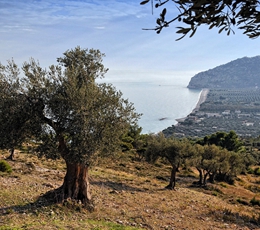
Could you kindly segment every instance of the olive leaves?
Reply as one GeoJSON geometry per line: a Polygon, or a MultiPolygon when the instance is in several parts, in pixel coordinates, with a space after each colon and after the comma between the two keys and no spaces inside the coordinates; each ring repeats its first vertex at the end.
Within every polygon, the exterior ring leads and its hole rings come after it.
{"type": "MultiPolygon", "coordinates": [[[[170,19],[166,20],[167,12],[167,7],[169,10],[169,5],[163,8],[159,16],[156,20],[156,26],[152,29],[143,29],[146,30],[155,30],[159,35],[163,28],[168,27],[172,23],[176,21],[182,25],[177,27],[176,33],[182,35],[177,40],[184,38],[188,33],[190,38],[195,34],[199,26],[203,25],[207,25],[209,29],[217,28],[219,33],[226,32],[227,36],[235,33],[233,28],[237,27],[239,29],[250,38],[257,38],[260,34],[260,15],[259,8],[260,4],[258,0],[253,0],[249,1],[243,0],[234,0],[236,1],[228,0],[221,1],[213,0],[214,1],[200,0],[195,1],[187,0],[172,0],[179,13],[170,19]]],[[[161,1],[162,0],[157,0],[155,5],[153,0],[144,0],[139,4],[144,5],[150,2],[153,8],[158,8],[169,2],[169,0],[161,1]]]]}

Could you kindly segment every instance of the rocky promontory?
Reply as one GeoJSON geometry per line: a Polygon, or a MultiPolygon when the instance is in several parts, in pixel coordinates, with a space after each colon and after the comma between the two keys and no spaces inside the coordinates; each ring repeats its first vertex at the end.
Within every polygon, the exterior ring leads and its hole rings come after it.
{"type": "Polygon", "coordinates": [[[240,137],[256,137],[260,136],[260,55],[252,58],[245,57],[197,74],[193,77],[189,83],[188,88],[195,89],[202,89],[200,98],[194,110],[186,117],[179,119],[177,119],[178,123],[162,131],[166,136],[187,137],[202,137],[220,131],[228,132],[234,130],[240,137]]]}
{"type": "Polygon", "coordinates": [[[214,89],[220,88],[218,89],[228,88],[232,89],[237,88],[256,88],[260,86],[260,55],[255,57],[245,57],[235,60],[223,65],[221,65],[203,72],[201,72],[192,77],[188,85],[188,88],[193,89],[201,89],[205,88],[214,89]]]}

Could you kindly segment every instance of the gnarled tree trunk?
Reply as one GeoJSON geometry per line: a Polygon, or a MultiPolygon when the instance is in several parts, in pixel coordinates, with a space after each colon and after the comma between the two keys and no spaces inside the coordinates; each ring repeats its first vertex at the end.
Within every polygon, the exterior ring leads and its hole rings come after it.
{"type": "Polygon", "coordinates": [[[172,191],[175,187],[176,183],[176,178],[177,166],[175,165],[172,166],[171,176],[170,180],[169,185],[168,185],[164,188],[168,189],[172,189],[172,191]]]}
{"type": "Polygon", "coordinates": [[[67,168],[66,175],[65,175],[63,184],[59,190],[59,196],[58,200],[62,202],[68,199],[71,199],[77,201],[81,201],[81,202],[88,210],[93,211],[94,207],[91,198],[90,189],[89,176],[88,172],[89,168],[87,165],[74,162],[70,160],[66,159],[69,152],[62,134],[58,135],[59,144],[58,149],[61,154],[61,155],[65,160],[67,168]]]}
{"type": "Polygon", "coordinates": [[[63,184],[61,188],[61,197],[62,201],[69,199],[80,201],[81,201],[83,205],[87,207],[88,209],[93,210],[93,206],[91,198],[90,189],[90,185],[88,177],[88,166],[82,164],[74,163],[73,163],[66,161],[67,169],[63,184]]]}

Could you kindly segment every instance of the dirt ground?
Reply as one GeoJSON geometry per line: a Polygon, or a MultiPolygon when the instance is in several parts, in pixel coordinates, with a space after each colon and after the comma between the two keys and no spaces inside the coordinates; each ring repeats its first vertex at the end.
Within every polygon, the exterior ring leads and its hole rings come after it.
{"type": "MultiPolygon", "coordinates": [[[[197,180],[195,173],[182,172],[178,174],[176,190],[168,190],[163,188],[167,185],[170,173],[170,167],[161,163],[156,165],[150,165],[141,161],[137,161],[127,157],[108,159],[101,161],[98,166],[91,168],[90,173],[91,191],[96,210],[91,213],[81,208],[79,204],[72,205],[69,201],[65,204],[50,204],[42,197],[45,193],[62,185],[65,169],[62,161],[40,160],[32,155],[18,154],[15,161],[9,161],[14,171],[10,174],[0,174],[0,229],[55,229],[156,229],[195,229],[205,230],[214,229],[238,229],[243,230],[260,229],[259,218],[260,211],[259,206],[250,206],[250,200],[258,195],[258,186],[260,178],[246,175],[238,179],[234,186],[223,183],[217,183],[206,188],[195,187],[191,184],[197,180]],[[257,192],[249,191],[254,185],[257,192]]],[[[0,159],[4,159],[7,155],[3,154],[0,159]]]]}

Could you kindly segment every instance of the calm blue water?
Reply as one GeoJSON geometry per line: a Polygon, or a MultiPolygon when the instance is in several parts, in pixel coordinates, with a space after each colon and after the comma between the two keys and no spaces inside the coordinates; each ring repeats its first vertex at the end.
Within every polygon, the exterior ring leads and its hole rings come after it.
{"type": "Polygon", "coordinates": [[[176,119],[184,117],[188,115],[195,107],[198,101],[200,94],[200,90],[189,90],[187,87],[190,78],[179,77],[175,77],[167,80],[154,79],[150,81],[129,81],[123,82],[117,81],[111,82],[116,88],[122,92],[124,98],[128,98],[130,102],[133,102],[137,112],[143,114],[140,120],[139,119],[139,124],[143,129],[142,133],[157,133],[168,127],[169,127],[177,123],[176,119]]]}

